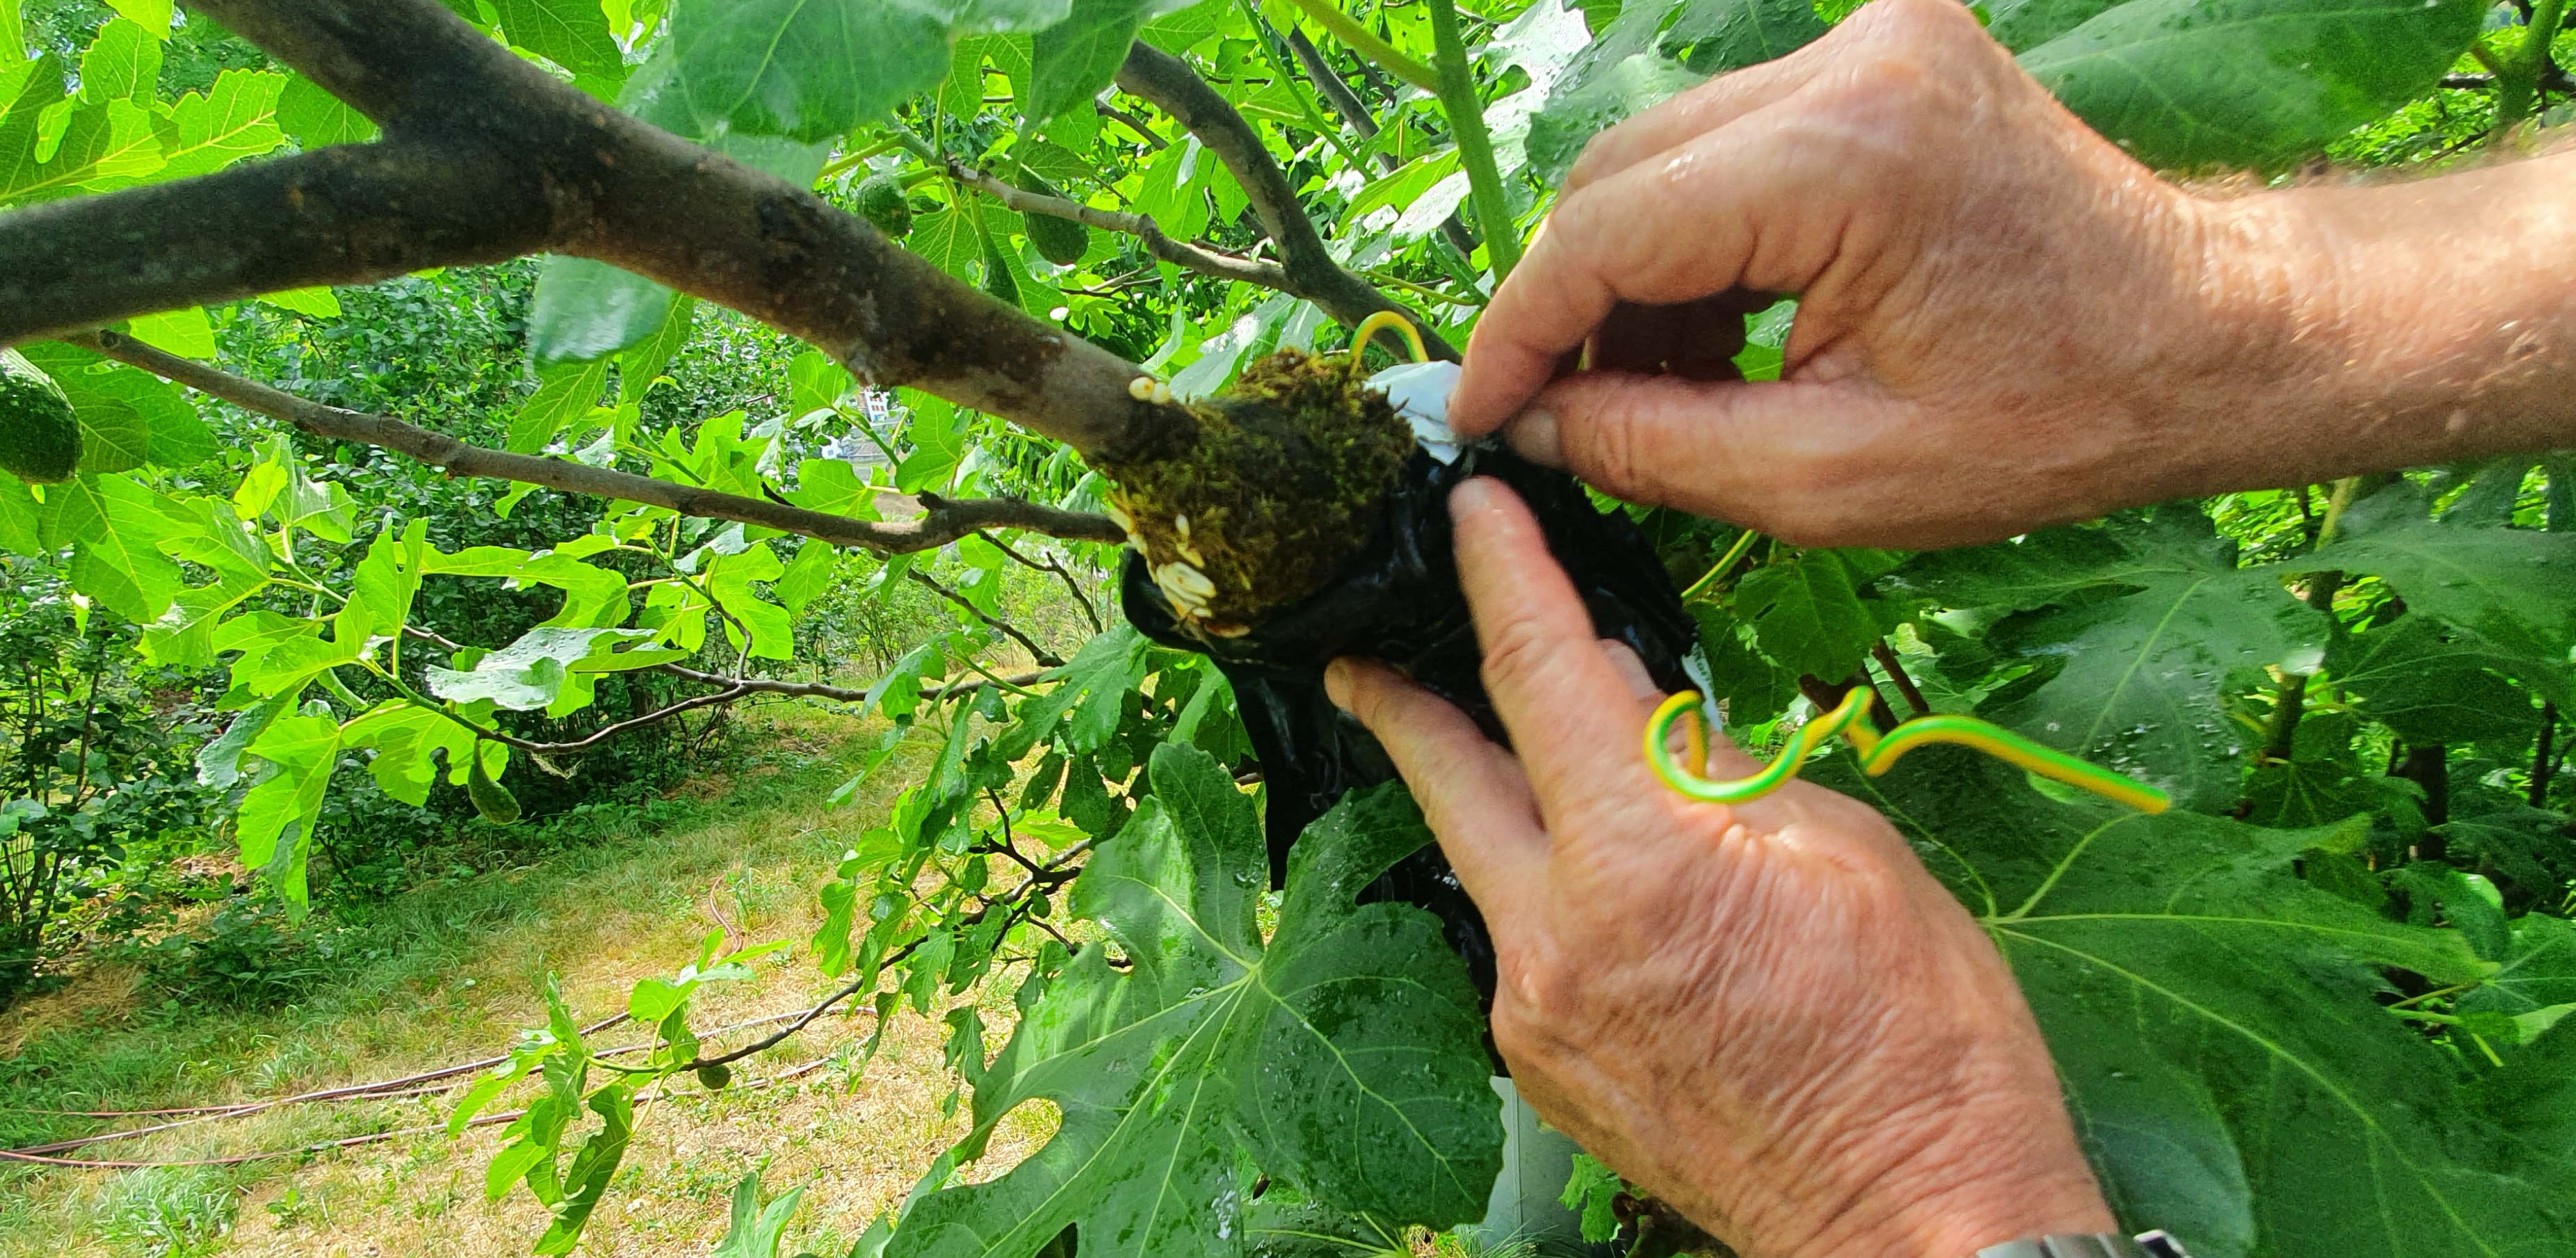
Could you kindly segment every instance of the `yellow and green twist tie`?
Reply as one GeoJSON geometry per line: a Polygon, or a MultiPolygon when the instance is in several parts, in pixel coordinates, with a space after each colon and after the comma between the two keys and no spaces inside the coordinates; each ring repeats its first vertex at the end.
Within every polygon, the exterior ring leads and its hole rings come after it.
{"type": "Polygon", "coordinates": [[[1417,363],[1429,361],[1425,343],[1414,324],[1405,316],[1393,311],[1378,311],[1365,318],[1353,331],[1349,356],[1354,373],[1358,370],[1363,352],[1378,332],[1391,330],[1397,332],[1406,343],[1417,363]]]}
{"type": "Polygon", "coordinates": [[[2152,814],[2164,812],[2171,802],[2164,792],[2128,777],[2042,745],[1989,722],[1961,715],[1941,714],[1914,718],[1881,735],[1863,721],[1875,697],[1868,687],[1855,687],[1835,709],[1805,723],[1764,769],[1749,777],[1725,781],[1711,780],[1676,762],[1667,744],[1674,724],[1688,717],[1684,731],[1691,765],[1707,764],[1708,734],[1700,694],[1687,691],[1670,696],[1658,709],[1645,730],[1643,748],[1647,764],[1669,788],[1695,801],[1735,804],[1758,799],[1793,779],[1808,756],[1837,733],[1851,742],[1865,774],[1881,776],[1907,751],[1933,742],[1968,746],[2034,773],[2152,814]]]}

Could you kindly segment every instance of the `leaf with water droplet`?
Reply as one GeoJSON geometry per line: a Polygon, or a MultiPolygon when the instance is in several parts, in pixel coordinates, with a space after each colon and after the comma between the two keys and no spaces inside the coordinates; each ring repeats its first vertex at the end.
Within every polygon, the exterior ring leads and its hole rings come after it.
{"type": "Polygon", "coordinates": [[[896,1230],[888,1258],[1024,1258],[1072,1224],[1084,1257],[1243,1253],[1247,1235],[1236,1185],[1239,1149],[1265,1172],[1332,1210],[1369,1214],[1388,1226],[1446,1226],[1480,1217],[1500,1164],[1501,1132],[1475,991],[1433,916],[1401,903],[1355,904],[1357,890],[1430,838],[1400,783],[1354,793],[1309,828],[1293,849],[1276,931],[1265,946],[1256,924],[1267,856],[1251,803],[1217,762],[1197,749],[1167,743],[1153,753],[1150,797],[1124,829],[1098,848],[1071,893],[1071,911],[1101,924],[1134,964],[1124,975],[1112,969],[1101,946],[1085,947],[1019,1025],[974,1091],[974,1129],[956,1151],[959,1162],[976,1158],[1001,1117],[1030,1100],[1053,1101],[1064,1117],[1049,1142],[997,1180],[923,1195],[896,1230]]]}
{"type": "MultiPolygon", "coordinates": [[[[2481,1068],[2438,1046],[2381,1007],[2391,971],[2406,971],[2431,986],[2484,984],[2498,975],[2453,931],[2408,926],[2299,878],[2296,861],[2350,840],[2342,828],[2272,829],[2182,811],[2147,817],[2081,794],[2055,801],[2029,789],[2019,771],[1961,748],[1929,748],[1910,755],[1884,778],[1865,778],[1839,753],[1808,775],[1880,806],[1933,859],[1931,867],[1973,911],[2012,968],[2048,1041],[2083,1145],[2113,1209],[2127,1227],[2166,1226],[2196,1253],[2321,1258],[2356,1253],[2561,1253],[2569,1237],[2564,1201],[2576,1174],[2565,1139],[2510,1141],[2476,1087],[2481,1068]]],[[[2576,1130],[2576,1089],[2517,1096],[2516,1122],[2540,1135],[2576,1130]]]]}

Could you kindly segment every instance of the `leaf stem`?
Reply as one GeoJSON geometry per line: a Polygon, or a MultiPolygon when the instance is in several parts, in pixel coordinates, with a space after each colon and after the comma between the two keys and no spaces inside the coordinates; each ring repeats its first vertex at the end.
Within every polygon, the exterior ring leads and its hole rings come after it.
{"type": "Polygon", "coordinates": [[[1298,91],[1293,85],[1297,77],[1273,42],[1277,36],[1249,0],[1238,0],[1238,6],[1255,33],[1257,42],[1277,75],[1281,86],[1296,98],[1308,121],[1310,128],[1340,151],[1346,162],[1354,166],[1363,165],[1363,158],[1342,136],[1341,127],[1326,121],[1307,92],[1298,91]]]}
{"type": "Polygon", "coordinates": [[[1454,0],[1429,0],[1438,75],[1436,93],[1447,116],[1470,181],[1471,197],[1491,268],[1498,281],[1507,277],[1520,258],[1519,237],[1507,204],[1468,57],[1461,38],[1454,0]]]}
{"type": "Polygon", "coordinates": [[[818,172],[815,181],[816,186],[843,172],[900,147],[905,147],[906,136],[897,135],[853,151],[829,163],[818,172]]]}
{"type": "Polygon", "coordinates": [[[1299,10],[1315,20],[1336,38],[1393,73],[1399,78],[1424,91],[1436,94],[1440,91],[1439,77],[1431,68],[1403,54],[1326,0],[1288,0],[1299,10]]]}
{"type": "Polygon", "coordinates": [[[1687,603],[1703,595],[1739,562],[1761,536],[1757,531],[1747,529],[1742,531],[1724,555],[1700,578],[1681,594],[1682,600],[1687,603]]]}
{"type": "Polygon", "coordinates": [[[2485,60],[2496,74],[2497,125],[2501,128],[2523,121],[2533,112],[2540,80],[2550,65],[2549,48],[2561,25],[2566,0],[2534,0],[2521,44],[2501,57],[2485,60]]]}

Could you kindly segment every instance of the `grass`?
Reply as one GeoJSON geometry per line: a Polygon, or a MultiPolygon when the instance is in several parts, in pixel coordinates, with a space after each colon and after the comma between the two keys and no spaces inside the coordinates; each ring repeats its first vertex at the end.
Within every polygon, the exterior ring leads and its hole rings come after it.
{"type": "MultiPolygon", "coordinates": [[[[829,989],[802,953],[818,918],[813,893],[846,845],[881,817],[907,766],[888,765],[849,808],[827,811],[822,801],[876,731],[809,708],[759,713],[761,755],[660,832],[612,834],[508,870],[428,885],[392,900],[368,924],[367,958],[293,1006],[261,1013],[169,1007],[131,972],[103,965],[0,1016],[0,1129],[10,1146],[102,1130],[98,1123],[25,1112],[225,1104],[392,1077],[493,1054],[544,1017],[538,990],[551,972],[585,1021],[618,1010],[635,979],[677,969],[716,922],[709,902],[719,902],[746,944],[784,938],[800,944],[757,963],[758,981],[703,990],[693,1019],[702,1029],[804,1006],[829,989]]],[[[642,1109],[637,1138],[581,1250],[594,1255],[701,1254],[724,1232],[727,1194],[745,1172],[760,1171],[767,1194],[807,1189],[781,1253],[840,1254],[966,1126],[939,1053],[946,1027],[906,1012],[893,1022],[872,1062],[857,1056],[873,1017],[828,1017],[743,1070],[723,1094],[687,1087],[642,1109]],[[827,1056],[833,1063],[774,1088],[739,1086],[827,1056]]],[[[0,1167],[0,1258],[24,1255],[506,1254],[526,1252],[548,1215],[524,1190],[487,1203],[482,1172],[500,1129],[487,1126],[456,1140],[428,1134],[313,1156],[232,1166],[110,1171],[0,1167]]],[[[152,1161],[209,1157],[442,1122],[454,1096],[296,1106],[93,1147],[73,1156],[152,1161]]],[[[996,1174],[1045,1137],[1046,1117],[1007,1122],[980,1174],[996,1174]]],[[[982,1002],[993,1048],[1010,1026],[1007,979],[982,1002]]],[[[633,1027],[601,1034],[609,1045],[642,1038],[633,1027]]]]}

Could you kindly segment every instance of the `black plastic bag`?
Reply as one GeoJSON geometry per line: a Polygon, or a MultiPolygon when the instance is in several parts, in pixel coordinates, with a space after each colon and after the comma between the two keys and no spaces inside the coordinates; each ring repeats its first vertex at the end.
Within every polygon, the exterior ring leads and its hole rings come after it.
{"type": "MultiPolygon", "coordinates": [[[[1333,582],[1241,638],[1206,641],[1183,632],[1140,556],[1130,552],[1121,581],[1125,614],[1140,632],[1160,644],[1210,655],[1229,680],[1267,786],[1266,830],[1273,888],[1283,885],[1289,845],[1348,789],[1381,783],[1397,776],[1383,749],[1363,727],[1331,704],[1322,685],[1322,670],[1334,658],[1349,655],[1380,659],[1464,709],[1491,738],[1508,741],[1480,683],[1480,655],[1454,563],[1448,494],[1469,475],[1490,475],[1511,486],[1529,506],[1592,616],[1596,637],[1626,642],[1667,692],[1693,687],[1683,664],[1696,645],[1696,626],[1641,531],[1625,515],[1600,512],[1573,478],[1495,449],[1476,447],[1448,466],[1416,450],[1369,545],[1333,582]]],[[[1488,1001],[1495,983],[1494,954],[1482,921],[1436,845],[1399,862],[1360,898],[1408,902],[1435,913],[1488,1001]]]]}

